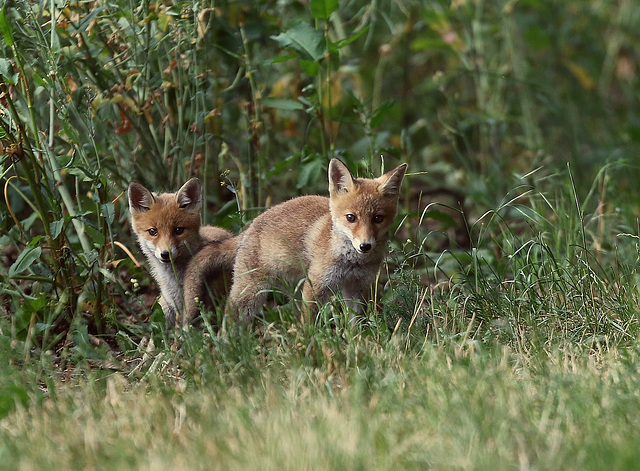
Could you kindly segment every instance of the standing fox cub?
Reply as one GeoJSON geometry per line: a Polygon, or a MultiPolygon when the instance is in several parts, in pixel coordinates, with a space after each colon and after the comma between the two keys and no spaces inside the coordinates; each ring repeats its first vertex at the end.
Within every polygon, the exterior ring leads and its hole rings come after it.
{"type": "Polygon", "coordinates": [[[362,303],[375,278],[385,253],[389,229],[396,215],[399,192],[407,166],[403,164],[376,179],[354,178],[345,165],[335,158],[329,164],[329,198],[318,196],[302,196],[275,206],[257,217],[243,234],[238,243],[233,273],[233,282],[227,305],[228,312],[248,322],[258,314],[266,299],[268,290],[274,281],[283,281],[295,284],[302,280],[303,312],[306,321],[313,321],[318,310],[318,304],[327,300],[334,291],[341,290],[350,307],[358,314],[362,312],[362,303]]]}
{"type": "MultiPolygon", "coordinates": [[[[212,226],[201,226],[200,210],[202,203],[202,194],[200,182],[196,177],[188,181],[175,193],[154,194],[143,186],[135,182],[131,182],[128,189],[129,203],[133,231],[136,235],[140,246],[150,265],[152,274],[161,289],[160,304],[165,314],[167,329],[175,326],[176,316],[183,311],[183,285],[188,264],[196,253],[206,246],[209,252],[213,247],[219,255],[218,260],[221,271],[225,269],[230,272],[233,265],[236,241],[232,234],[223,228],[212,226]]],[[[214,276],[220,278],[221,272],[215,272],[214,276]]]]}

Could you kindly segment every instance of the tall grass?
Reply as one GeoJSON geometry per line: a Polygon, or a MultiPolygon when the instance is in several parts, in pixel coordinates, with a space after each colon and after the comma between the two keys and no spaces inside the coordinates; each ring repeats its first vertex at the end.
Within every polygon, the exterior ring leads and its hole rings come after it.
{"type": "MultiPolygon", "coordinates": [[[[629,5],[520,6],[491,2],[412,2],[359,4],[314,0],[307,11],[295,2],[275,5],[251,2],[195,3],[100,3],[59,6],[17,2],[2,3],[2,135],[6,209],[3,213],[3,244],[15,247],[7,252],[5,281],[15,332],[28,350],[33,342],[43,351],[58,345],[77,327],[85,324],[91,334],[108,335],[123,329],[122,320],[131,315],[149,316],[142,302],[132,310],[110,301],[130,298],[131,289],[146,289],[127,281],[144,279],[115,242],[132,247],[121,197],[128,180],[137,179],[157,190],[175,188],[193,174],[205,181],[205,221],[238,229],[266,205],[299,193],[325,192],[324,167],[329,157],[340,156],[361,174],[375,173],[390,160],[407,160],[418,175],[410,177],[405,207],[408,214],[425,209],[417,194],[435,187],[461,188],[471,220],[502,204],[500,200],[519,184],[509,176],[524,175],[521,183],[554,193],[554,185],[534,169],[550,176],[570,160],[577,193],[584,195],[598,168],[608,161],[632,157],[637,150],[636,110],[626,105],[637,86],[632,55],[639,45],[630,28],[636,18],[625,14],[629,5]],[[585,14],[583,22],[575,20],[575,7],[585,14]],[[604,44],[598,31],[610,31],[604,44]],[[290,183],[297,191],[280,191],[290,183]]],[[[404,224],[410,234],[422,230],[431,218],[465,231],[459,218],[452,223],[440,206],[419,221],[410,216],[404,224]]],[[[605,196],[625,213],[629,234],[638,202],[611,192],[605,196]]],[[[619,188],[628,188],[636,169],[630,166],[615,176],[619,188]]],[[[527,224],[526,211],[503,213],[506,225],[527,224]]],[[[475,254],[490,250],[491,238],[480,235],[475,254]]]]}

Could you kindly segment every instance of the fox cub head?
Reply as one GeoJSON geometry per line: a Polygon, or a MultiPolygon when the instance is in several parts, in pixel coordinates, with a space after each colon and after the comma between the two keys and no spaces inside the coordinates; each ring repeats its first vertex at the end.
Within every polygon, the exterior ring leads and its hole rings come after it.
{"type": "Polygon", "coordinates": [[[201,185],[197,178],[192,178],[183,185],[176,193],[154,194],[143,186],[135,182],[131,182],[128,189],[129,205],[132,218],[132,227],[137,236],[142,249],[148,257],[153,256],[162,263],[170,263],[179,261],[182,256],[190,256],[192,251],[197,249],[199,241],[199,231],[201,223],[200,212],[202,201],[201,185]]]}
{"type": "Polygon", "coordinates": [[[363,254],[373,250],[382,237],[386,235],[389,228],[395,219],[400,188],[407,168],[407,164],[403,164],[375,179],[354,178],[345,165],[336,159],[331,159],[329,166],[329,184],[331,213],[335,228],[350,241],[357,252],[363,254]]]}

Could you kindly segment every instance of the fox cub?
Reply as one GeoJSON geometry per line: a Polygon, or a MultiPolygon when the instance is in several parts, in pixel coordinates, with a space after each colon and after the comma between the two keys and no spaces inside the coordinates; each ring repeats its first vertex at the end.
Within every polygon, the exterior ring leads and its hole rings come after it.
{"type": "Polygon", "coordinates": [[[318,304],[327,300],[333,292],[341,289],[349,306],[359,315],[362,311],[362,305],[386,252],[389,229],[396,215],[400,188],[408,165],[403,164],[376,179],[354,178],[345,165],[335,158],[329,163],[329,198],[318,196],[302,196],[274,206],[256,218],[238,241],[233,274],[233,282],[227,304],[227,312],[246,321],[252,320],[260,311],[267,297],[267,291],[276,280],[295,284],[303,280],[303,321],[313,321],[318,312],[318,304]]]}
{"type": "MultiPolygon", "coordinates": [[[[183,286],[188,265],[194,255],[205,246],[210,250],[222,244],[228,244],[233,234],[223,228],[212,226],[201,226],[200,212],[202,204],[202,194],[200,182],[196,177],[188,181],[175,193],[155,194],[136,182],[131,182],[128,188],[129,206],[133,231],[137,236],[139,244],[149,263],[152,274],[158,284],[161,291],[160,304],[165,314],[167,329],[175,326],[176,316],[183,312],[183,286]]],[[[232,270],[235,247],[221,252],[226,255],[219,258],[221,269],[232,270]]],[[[216,272],[214,276],[219,276],[221,272],[216,272]]]]}
{"type": "Polygon", "coordinates": [[[238,244],[244,234],[242,234],[224,239],[209,241],[201,249],[191,260],[187,266],[184,277],[184,308],[183,327],[189,325],[197,316],[201,305],[211,306],[220,301],[220,295],[227,293],[230,282],[229,276],[232,272],[238,244]],[[213,295],[213,299],[208,298],[209,294],[213,295]]]}

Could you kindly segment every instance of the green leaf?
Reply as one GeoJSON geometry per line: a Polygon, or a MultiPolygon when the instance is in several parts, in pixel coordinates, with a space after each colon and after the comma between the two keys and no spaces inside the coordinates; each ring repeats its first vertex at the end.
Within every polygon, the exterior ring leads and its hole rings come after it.
{"type": "Polygon", "coordinates": [[[102,204],[100,206],[100,210],[108,225],[110,225],[113,223],[115,215],[114,207],[113,203],[109,202],[108,203],[102,204]]]}
{"type": "Polygon", "coordinates": [[[13,66],[10,61],[4,58],[0,58],[0,75],[5,82],[14,85],[18,78],[18,74],[14,73],[13,66]]]}
{"type": "Polygon", "coordinates": [[[43,78],[34,71],[32,71],[30,75],[31,77],[38,86],[42,89],[43,89],[49,86],[48,85],[44,78],[43,78]]]}
{"type": "Polygon", "coordinates": [[[304,58],[318,62],[324,57],[326,50],[323,35],[308,24],[304,22],[298,22],[291,28],[277,36],[271,36],[280,46],[294,49],[304,58]]]}
{"type": "MultiPolygon", "coordinates": [[[[40,221],[38,213],[34,212],[22,221],[22,226],[25,231],[29,231],[34,224],[36,220],[40,221]]],[[[31,246],[35,246],[37,243],[42,237],[43,236],[37,236],[28,244],[31,246]]]]}
{"type": "Polygon", "coordinates": [[[347,46],[357,40],[369,30],[369,25],[359,31],[354,35],[336,42],[330,44],[330,49],[332,53],[337,51],[347,46]]]}
{"type": "Polygon", "coordinates": [[[7,18],[5,12],[4,7],[0,12],[0,32],[2,35],[5,46],[14,46],[13,33],[10,22],[7,18]]]}
{"type": "Polygon", "coordinates": [[[318,63],[316,62],[311,61],[307,60],[301,60],[300,65],[303,71],[310,77],[316,77],[319,73],[320,68],[318,63]]]}
{"type": "Polygon", "coordinates": [[[314,159],[302,164],[300,171],[297,186],[298,189],[303,188],[309,185],[313,184],[318,181],[322,173],[324,163],[322,158],[312,158],[314,159]]]}
{"type": "Polygon", "coordinates": [[[20,254],[16,260],[9,269],[9,277],[12,278],[17,275],[21,273],[30,267],[36,259],[37,260],[41,255],[42,251],[41,246],[27,246],[20,254]]]}
{"type": "Polygon", "coordinates": [[[79,22],[76,33],[82,33],[88,28],[91,23],[98,15],[100,13],[106,8],[104,6],[96,8],[79,22]]]}
{"type": "Polygon", "coordinates": [[[266,97],[261,99],[262,104],[267,107],[285,110],[300,110],[304,109],[302,104],[296,100],[291,99],[287,98],[271,97],[266,97]]]}
{"type": "Polygon", "coordinates": [[[451,48],[449,44],[445,43],[442,39],[438,38],[426,37],[420,37],[411,42],[410,49],[414,51],[423,51],[450,50],[451,48]]]}
{"type": "Polygon", "coordinates": [[[67,171],[71,175],[78,177],[85,182],[91,182],[96,179],[96,175],[92,174],[88,169],[81,167],[68,167],[67,171]]]}
{"type": "Polygon", "coordinates": [[[91,226],[85,224],[85,231],[86,233],[94,244],[94,246],[100,247],[104,245],[106,241],[105,235],[98,230],[91,226]]]}
{"type": "Polygon", "coordinates": [[[41,312],[47,304],[48,298],[44,293],[40,293],[40,295],[36,298],[26,299],[23,305],[23,309],[30,315],[36,313],[41,312]]]}
{"type": "Polygon", "coordinates": [[[50,228],[51,236],[55,240],[60,234],[64,225],[65,221],[63,217],[62,219],[54,221],[53,221],[49,224],[50,228]]]}
{"type": "Polygon", "coordinates": [[[291,155],[280,161],[275,163],[271,169],[267,171],[266,176],[267,178],[271,178],[277,175],[281,175],[283,171],[292,167],[298,163],[300,159],[301,153],[298,153],[291,155]]]}
{"type": "Polygon", "coordinates": [[[161,31],[166,32],[168,26],[171,19],[171,15],[162,12],[158,14],[158,27],[159,27],[161,31]]]}
{"type": "Polygon", "coordinates": [[[338,9],[338,0],[310,0],[310,7],[313,18],[318,19],[328,20],[331,14],[338,9]]]}
{"type": "Polygon", "coordinates": [[[279,56],[273,59],[271,62],[273,64],[284,62],[285,62],[291,59],[298,57],[298,55],[294,53],[290,54],[284,55],[283,56],[279,56]]]}
{"type": "Polygon", "coordinates": [[[377,108],[373,114],[370,124],[371,128],[377,128],[384,121],[388,114],[395,104],[394,100],[391,100],[384,103],[377,108]]]}

